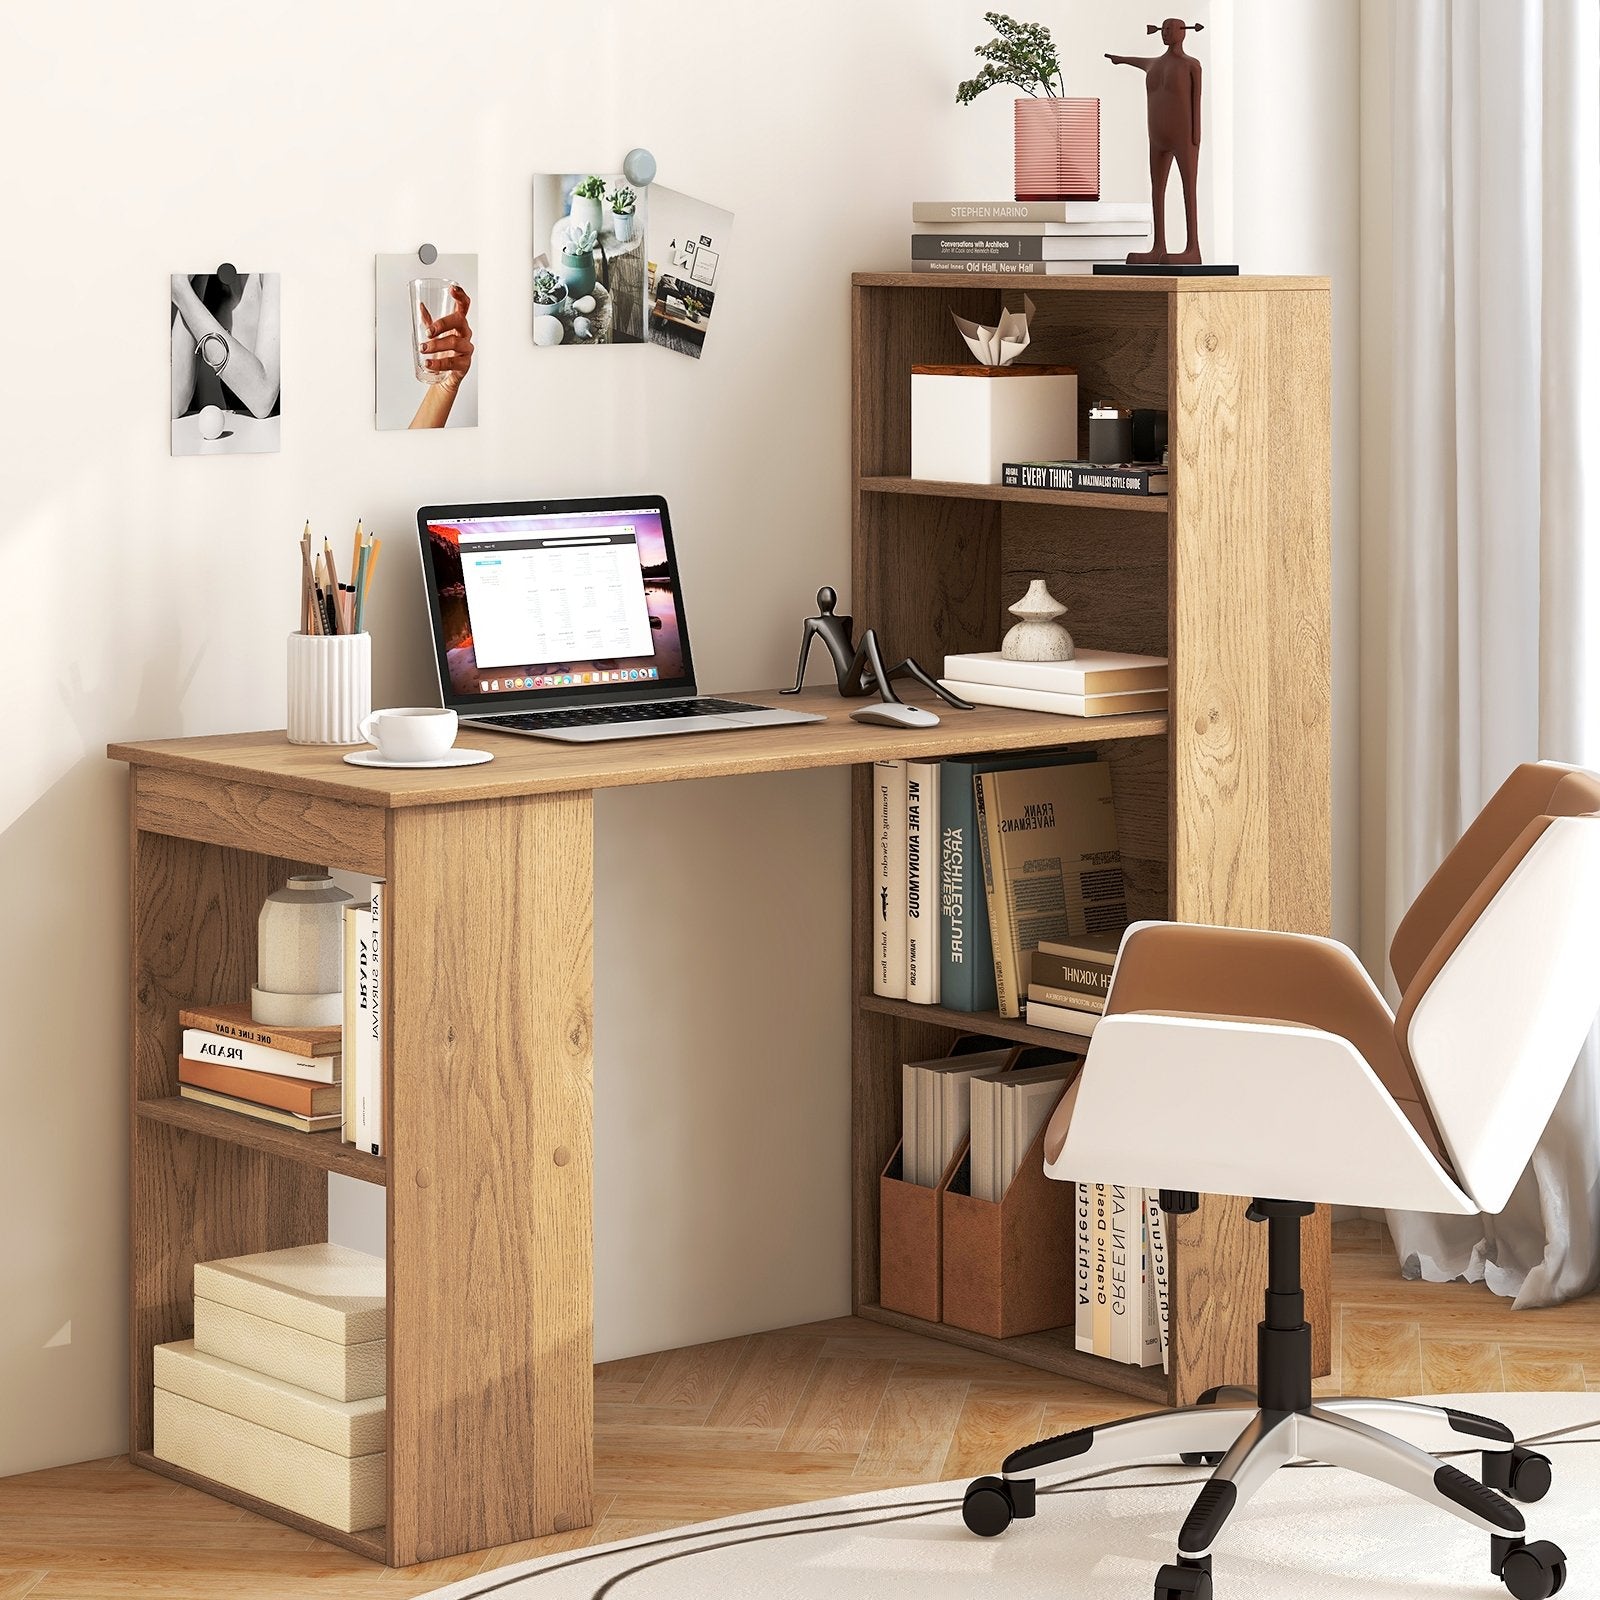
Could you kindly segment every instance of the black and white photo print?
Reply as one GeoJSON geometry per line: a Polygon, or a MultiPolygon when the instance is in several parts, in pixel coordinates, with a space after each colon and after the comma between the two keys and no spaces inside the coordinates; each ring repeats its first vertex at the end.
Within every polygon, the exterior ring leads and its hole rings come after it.
{"type": "Polygon", "coordinates": [[[280,431],[281,290],[279,274],[244,272],[226,266],[215,273],[171,276],[171,454],[198,455],[278,452],[280,431]]]}

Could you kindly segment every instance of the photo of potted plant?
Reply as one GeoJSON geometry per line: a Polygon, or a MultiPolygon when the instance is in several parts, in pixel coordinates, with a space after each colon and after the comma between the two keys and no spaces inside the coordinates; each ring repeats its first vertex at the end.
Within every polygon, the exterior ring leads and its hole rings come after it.
{"type": "Polygon", "coordinates": [[[611,194],[610,201],[613,218],[613,232],[618,242],[629,242],[633,235],[637,197],[633,188],[625,184],[620,186],[611,194]]]}
{"type": "Polygon", "coordinates": [[[1005,14],[989,11],[983,17],[996,36],[974,48],[984,64],[975,76],[957,85],[956,103],[967,106],[988,90],[1006,83],[1023,91],[1014,106],[1014,162],[1016,200],[1098,200],[1100,181],[1100,103],[1097,97],[1067,97],[1057,49],[1048,26],[1021,22],[1005,14]]]}
{"type": "Polygon", "coordinates": [[[547,267],[541,267],[535,271],[532,282],[533,296],[533,308],[535,317],[554,315],[561,310],[567,297],[566,285],[556,273],[547,267]]]}
{"type": "Polygon", "coordinates": [[[602,230],[602,203],[605,192],[604,179],[595,175],[589,175],[573,189],[569,215],[574,225],[589,224],[597,237],[602,230]]]}
{"type": "Polygon", "coordinates": [[[598,229],[587,221],[579,222],[574,214],[568,221],[561,249],[560,276],[570,297],[575,300],[592,293],[596,283],[594,252],[598,237],[598,229]]]}

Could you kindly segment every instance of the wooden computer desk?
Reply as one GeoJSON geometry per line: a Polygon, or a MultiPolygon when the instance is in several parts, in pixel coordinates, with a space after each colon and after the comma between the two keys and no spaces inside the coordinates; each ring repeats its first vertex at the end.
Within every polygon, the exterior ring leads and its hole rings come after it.
{"type": "MultiPolygon", "coordinates": [[[[131,1449],[138,1462],[185,1477],[151,1457],[151,1347],[189,1332],[192,1262],[325,1238],[327,1168],[387,1185],[389,1508],[387,1527],[348,1537],[208,1483],[201,1486],[398,1565],[584,1524],[591,1518],[592,790],[608,786],[849,764],[853,776],[852,1281],[858,1312],[1163,1402],[1185,1402],[1252,1371],[1265,1248],[1237,1202],[1207,1198],[1172,1239],[1171,1372],[1142,1371],[1076,1351],[1071,1328],[1001,1341],[906,1317],[879,1305],[877,1179],[898,1135],[897,1063],[944,1051],[961,1028],[1060,1043],[1023,1023],[874,997],[868,970],[870,760],[1085,742],[1110,764],[1130,910],[1141,916],[1328,933],[1331,910],[1330,289],[1325,279],[858,276],[852,280],[852,603],[894,647],[936,665],[947,652],[995,648],[1007,604],[1041,574],[1070,602],[1073,633],[1084,646],[1169,655],[1171,713],[1085,722],[994,710],[950,714],[932,731],[857,726],[830,690],[802,698],[826,724],[578,747],[496,738],[493,764],[450,772],[364,772],[274,733],[112,746],[132,771],[131,1449]],[[387,1156],[382,1160],[176,1099],[177,1007],[247,993],[260,902],[291,870],[325,863],[388,879],[387,1156]],[[953,359],[950,312],[991,322],[1024,292],[1037,302],[1028,359],[1077,366],[1082,404],[1104,394],[1168,413],[1171,495],[1145,500],[910,479],[910,365],[953,359]]],[[[1328,1371],[1327,1216],[1308,1234],[1305,1267],[1319,1373],[1328,1371]]]]}
{"type": "Polygon", "coordinates": [[[112,745],[130,771],[131,1035],[130,1437],[134,1460],[396,1565],[584,1525],[592,1519],[592,792],[599,788],[1053,744],[1078,739],[1161,737],[1165,713],[1090,723],[992,709],[949,713],[937,729],[905,731],[857,724],[833,691],[809,690],[797,701],[766,693],[740,697],[827,713],[825,723],[591,745],[562,745],[471,731],[462,741],[494,749],[492,764],[455,770],[358,770],[329,748],[291,745],[276,731],[112,745]],[[152,1453],[152,1348],[192,1332],[192,1268],[196,1262],[324,1239],[327,1230],[326,1170],[387,1187],[389,1511],[387,1527],[347,1536],[160,1462],[152,1453]],[[177,1098],[178,1008],[248,994],[261,900],[292,872],[325,865],[386,879],[386,1155],[379,1157],[177,1098]]]}

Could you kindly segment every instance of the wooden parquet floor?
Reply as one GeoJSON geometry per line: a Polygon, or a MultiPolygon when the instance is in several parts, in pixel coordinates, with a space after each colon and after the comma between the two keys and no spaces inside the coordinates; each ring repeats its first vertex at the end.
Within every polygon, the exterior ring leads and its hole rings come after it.
{"type": "MultiPolygon", "coordinates": [[[[533,1555],[643,1534],[711,1517],[885,1487],[976,1475],[1023,1441],[1137,1410],[1125,1397],[867,1321],[840,1319],[604,1364],[596,1372],[597,1524],[591,1529],[393,1572],[113,1458],[0,1480],[0,1600],[121,1600],[125,1597],[398,1600],[533,1555]]],[[[1515,1314],[1480,1286],[1405,1284],[1380,1228],[1355,1222],[1336,1230],[1336,1372],[1317,1386],[1323,1392],[1405,1393],[1600,1388],[1600,1302],[1593,1298],[1549,1311],[1515,1314]]]]}

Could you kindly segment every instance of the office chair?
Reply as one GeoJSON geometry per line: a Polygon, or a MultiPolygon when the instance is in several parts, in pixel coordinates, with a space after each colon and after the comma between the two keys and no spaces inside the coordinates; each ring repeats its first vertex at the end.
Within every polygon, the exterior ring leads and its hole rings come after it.
{"type": "Polygon", "coordinates": [[[1125,935],[1083,1070],[1054,1115],[1045,1140],[1046,1172],[1057,1180],[1159,1188],[1165,1213],[1193,1212],[1201,1192],[1252,1197],[1247,1216],[1267,1226],[1269,1266],[1254,1391],[1212,1390],[1195,1406],[1078,1430],[1023,1446],[967,1489],[963,1514],[970,1530],[991,1537],[1035,1510],[1035,1473],[1060,1462],[1091,1470],[1171,1454],[1216,1466],[1177,1535],[1178,1558],[1156,1574],[1155,1600],[1211,1600],[1211,1553],[1228,1522],[1277,1469],[1304,1457],[1388,1483],[1490,1535],[1490,1568],[1517,1600],[1546,1600],[1565,1584],[1565,1554],[1549,1541],[1529,1542],[1519,1502],[1538,1501],[1550,1488],[1550,1464],[1494,1419],[1392,1399],[1312,1398],[1311,1343],[1300,1278],[1300,1223],[1320,1203],[1466,1214],[1500,1211],[1533,1153],[1600,1005],[1600,778],[1581,770],[1541,762],[1516,769],[1425,886],[1395,933],[1389,959],[1403,999],[1393,1014],[1351,951],[1324,937],[1167,923],[1136,923],[1125,935]],[[1384,1419],[1421,1414],[1443,1420],[1457,1433],[1485,1441],[1482,1482],[1376,1426],[1384,1419]]]}

